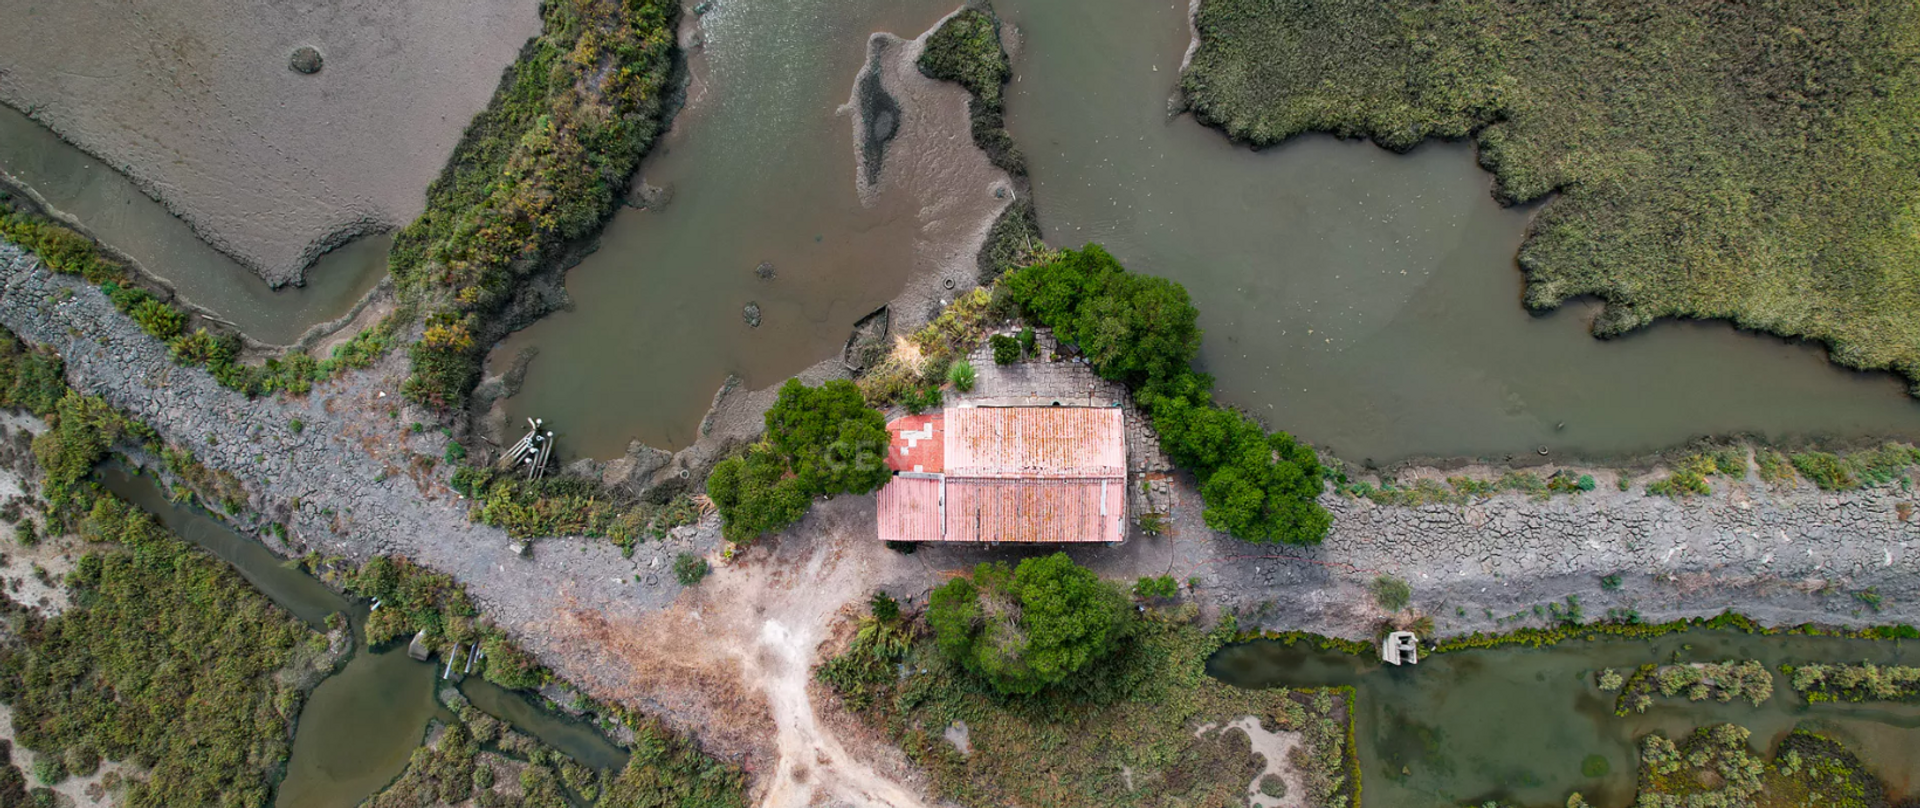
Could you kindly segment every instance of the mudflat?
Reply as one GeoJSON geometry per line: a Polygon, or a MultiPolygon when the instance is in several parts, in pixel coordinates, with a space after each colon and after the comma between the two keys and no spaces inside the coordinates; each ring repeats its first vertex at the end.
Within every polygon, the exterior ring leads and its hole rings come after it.
{"type": "Polygon", "coordinates": [[[534,0],[331,0],[294,4],[188,0],[132,6],[110,0],[65,0],[16,6],[0,31],[0,101],[27,112],[65,138],[116,167],[191,225],[200,236],[276,285],[297,281],[316,255],[357,235],[398,227],[420,214],[426,188],[523,43],[540,29],[534,0]]]}

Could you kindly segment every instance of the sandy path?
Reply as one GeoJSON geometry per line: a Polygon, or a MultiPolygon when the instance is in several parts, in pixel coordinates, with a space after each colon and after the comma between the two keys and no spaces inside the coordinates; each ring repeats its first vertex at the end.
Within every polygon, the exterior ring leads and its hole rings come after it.
{"type": "Polygon", "coordinates": [[[402,225],[421,212],[425,187],[437,175],[467,122],[481,109],[522,44],[540,30],[536,3],[531,0],[321,0],[309,3],[240,3],[206,0],[129,4],[112,0],[64,0],[11,11],[0,29],[0,101],[28,112],[64,137],[118,168],[192,225],[201,236],[276,284],[295,280],[320,249],[345,236],[402,225]],[[289,54],[298,46],[313,46],[325,55],[321,72],[307,76],[288,69],[289,54]]]}

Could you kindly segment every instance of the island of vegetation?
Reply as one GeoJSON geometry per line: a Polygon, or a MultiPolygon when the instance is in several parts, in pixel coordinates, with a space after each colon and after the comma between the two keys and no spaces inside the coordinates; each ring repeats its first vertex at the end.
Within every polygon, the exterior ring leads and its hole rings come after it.
{"type": "Polygon", "coordinates": [[[1724,318],[1744,328],[1821,341],[1847,367],[1892,369],[1920,383],[1920,243],[1913,238],[1920,192],[1920,11],[1901,1],[1702,5],[1664,0],[1624,7],[1484,1],[1434,4],[1412,0],[1275,3],[1265,0],[1201,0],[1194,18],[1198,41],[1181,86],[1197,118],[1256,148],[1310,131],[1366,138],[1400,151],[1431,138],[1472,139],[1504,202],[1545,200],[1520,251],[1528,306],[1547,309],[1578,295],[1595,295],[1607,302],[1594,333],[1616,335],[1665,317],[1724,318]]]}

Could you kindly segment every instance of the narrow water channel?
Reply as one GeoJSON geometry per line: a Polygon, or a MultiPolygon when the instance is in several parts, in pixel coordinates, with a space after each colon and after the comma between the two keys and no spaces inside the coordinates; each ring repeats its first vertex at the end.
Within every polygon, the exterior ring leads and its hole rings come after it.
{"type": "Polygon", "coordinates": [[[1514,262],[1531,210],[1499,208],[1469,145],[1430,143],[1403,157],[1364,143],[1309,136],[1259,153],[1231,145],[1220,132],[1167,112],[1189,37],[1186,2],[1097,3],[1093,0],[1003,0],[994,6],[1023,36],[1007,103],[1009,128],[1028,156],[1042,228],[1056,247],[1101,242],[1131,268],[1183,282],[1202,314],[1204,366],[1217,376],[1223,398],[1350,460],[1530,454],[1543,445],[1564,456],[1611,457],[1667,448],[1702,434],[1757,433],[1769,436],[1920,436],[1920,406],[1890,374],[1859,374],[1831,365],[1819,348],[1739,332],[1721,323],[1663,323],[1621,339],[1596,341],[1587,330],[1597,304],[1576,301],[1546,316],[1531,316],[1521,303],[1522,275],[1514,262]]]}
{"type": "Polygon", "coordinates": [[[1571,791],[1579,791],[1597,808],[1624,808],[1634,801],[1637,738],[1656,730],[1676,739],[1698,727],[1731,722],[1752,730],[1752,744],[1765,753],[1797,726],[1840,739],[1899,795],[1914,794],[1920,779],[1920,704],[1806,704],[1777,672],[1782,663],[1871,661],[1876,664],[1915,664],[1916,654],[1902,643],[1794,636],[1763,637],[1723,631],[1693,630],[1650,641],[1617,639],[1566,642],[1544,649],[1508,648],[1427,655],[1416,666],[1393,668],[1374,659],[1261,640],[1224,648],[1208,664],[1212,675],[1240,687],[1352,686],[1357,700],[1355,735],[1362,769],[1363,803],[1370,808],[1451,808],[1497,798],[1524,805],[1559,805],[1571,791]],[[1628,675],[1642,663],[1748,661],[1761,660],[1775,675],[1775,695],[1761,705],[1661,698],[1644,714],[1614,715],[1614,695],[1596,687],[1594,672],[1609,667],[1628,675]],[[1583,775],[1583,763],[1594,754],[1607,760],[1607,774],[1597,777],[1583,775]]]}
{"type": "Polygon", "coordinates": [[[384,235],[359,238],[325,254],[307,271],[305,286],[271,289],[258,276],[199,239],[192,229],[118,171],[90,156],[11,107],[0,105],[0,173],[33,190],[55,209],[78,220],[95,237],[136,261],[145,271],[168,282],[181,297],[231,323],[248,336],[273,345],[293,344],[309,327],[343,316],[385,276],[390,238],[384,235]]]}
{"type": "MultiPolygon", "coordinates": [[[[347,613],[356,636],[356,651],[343,666],[314,690],[302,709],[285,778],[278,788],[275,808],[352,808],[388,784],[404,770],[431,717],[452,718],[435,697],[442,660],[415,661],[406,655],[404,642],[382,649],[366,649],[363,640],[367,605],[348,600],[256,542],[197,509],[176,506],[148,476],[130,474],[120,466],[109,466],[99,473],[103,486],[159,518],[171,531],[229,563],[265,595],[303,621],[322,631],[328,614],[347,613]]],[[[523,696],[472,675],[457,685],[474,706],[590,767],[610,772],[625,766],[628,754],[584,723],[542,709],[523,696]]]]}

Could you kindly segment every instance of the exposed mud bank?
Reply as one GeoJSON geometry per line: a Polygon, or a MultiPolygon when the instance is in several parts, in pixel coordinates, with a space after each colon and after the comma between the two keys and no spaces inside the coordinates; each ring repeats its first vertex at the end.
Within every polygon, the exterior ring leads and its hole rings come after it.
{"type": "Polygon", "coordinates": [[[523,43],[540,29],[536,2],[519,1],[396,3],[338,0],[317,5],[233,4],[207,0],[153,5],[134,13],[109,0],[43,3],[0,26],[0,98],[126,174],[188,223],[207,241],[277,285],[297,281],[313,258],[357,235],[399,227],[420,214],[424,190],[523,43]],[[312,46],[324,57],[317,73],[291,70],[289,58],[299,46],[312,46]]]}

